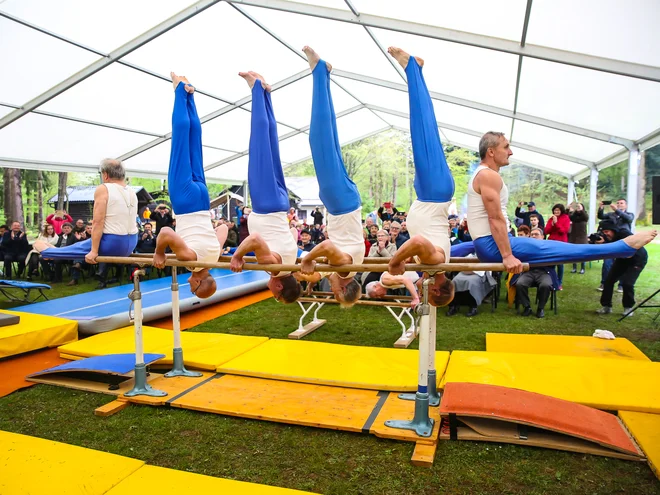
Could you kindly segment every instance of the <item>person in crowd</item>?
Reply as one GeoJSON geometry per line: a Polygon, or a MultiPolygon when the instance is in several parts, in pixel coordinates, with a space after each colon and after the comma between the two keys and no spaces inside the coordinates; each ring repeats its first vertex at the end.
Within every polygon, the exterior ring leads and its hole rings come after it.
{"type": "Polygon", "coordinates": [[[300,236],[301,238],[298,244],[298,248],[303,251],[308,252],[312,251],[316,245],[312,240],[311,232],[307,229],[303,229],[300,236]]]}
{"type": "Polygon", "coordinates": [[[10,230],[9,226],[5,224],[1,225],[0,226],[0,260],[4,260],[4,251],[2,245],[2,238],[6,232],[10,230]]]}
{"type": "MultiPolygon", "coordinates": [[[[279,146],[277,134],[277,123],[274,116],[271,94],[271,88],[260,75],[254,72],[242,72],[238,74],[245,79],[252,93],[251,130],[249,147],[248,178],[254,210],[249,216],[249,228],[250,234],[238,247],[231,260],[231,271],[238,272],[243,270],[245,254],[254,252],[259,264],[295,264],[298,252],[297,244],[290,227],[287,211],[289,211],[289,199],[279,154],[279,146]]],[[[268,286],[277,301],[285,303],[294,303],[302,293],[301,285],[290,271],[270,272],[268,286]]]]}
{"type": "MultiPolygon", "coordinates": [[[[448,212],[455,189],[453,178],[445,157],[438,129],[432,101],[422,73],[424,60],[411,56],[399,48],[391,47],[387,50],[405,70],[407,77],[410,111],[410,131],[415,170],[414,185],[417,197],[410,208],[407,219],[407,226],[411,236],[410,240],[402,245],[389,263],[388,270],[391,275],[400,275],[404,273],[406,260],[413,257],[421,263],[434,265],[440,263],[449,262],[451,245],[449,234],[448,212]]],[[[429,303],[435,306],[447,306],[453,298],[454,287],[450,280],[441,272],[433,276],[433,283],[429,288],[429,303]]],[[[424,278],[429,276],[425,273],[424,278]]]]}
{"type": "MultiPolygon", "coordinates": [[[[39,275],[39,269],[40,255],[37,250],[32,250],[27,257],[26,262],[28,266],[28,273],[27,280],[30,281],[34,277],[39,275]]],[[[45,223],[36,240],[38,240],[54,245],[58,242],[58,237],[55,233],[53,225],[45,223]]]]}
{"type": "Polygon", "coordinates": [[[377,238],[376,242],[372,244],[369,252],[368,257],[380,257],[391,258],[396,253],[397,249],[396,244],[390,241],[390,235],[387,231],[383,230],[379,230],[377,233],[377,238]]]}
{"type": "Polygon", "coordinates": [[[288,212],[287,214],[287,218],[290,224],[295,221],[296,222],[300,221],[299,220],[295,208],[291,207],[288,212]]]}
{"type": "Polygon", "coordinates": [[[463,220],[462,220],[458,229],[458,239],[460,243],[464,243],[471,242],[472,238],[470,234],[469,229],[467,218],[464,216],[463,220]]]}
{"type": "Polygon", "coordinates": [[[156,248],[157,237],[153,231],[153,227],[151,223],[146,223],[144,226],[144,231],[139,237],[138,243],[136,249],[137,253],[147,253],[152,254],[155,252],[156,248]]]}
{"type": "Polygon", "coordinates": [[[531,231],[530,227],[529,227],[525,225],[520,225],[517,229],[517,236],[520,237],[530,237],[531,231]]]}
{"type": "Polygon", "coordinates": [[[475,250],[478,257],[482,262],[502,262],[506,270],[511,273],[521,273],[523,268],[522,262],[528,262],[532,264],[551,263],[555,264],[598,259],[626,257],[633,256],[638,250],[657,236],[657,231],[653,230],[633,235],[616,242],[599,245],[574,245],[563,242],[549,241],[539,243],[535,240],[522,237],[509,237],[509,227],[506,209],[508,198],[508,190],[499,173],[500,169],[509,164],[509,157],[513,154],[508,141],[501,132],[488,132],[481,139],[479,144],[480,164],[476,169],[468,184],[468,213],[475,250]]]}
{"type": "Polygon", "coordinates": [[[228,229],[227,237],[224,244],[223,248],[234,248],[238,246],[239,242],[239,233],[238,229],[233,221],[228,221],[226,225],[227,225],[228,229]]]}
{"type": "Polygon", "coordinates": [[[394,244],[398,250],[405,242],[409,240],[409,236],[401,231],[401,225],[398,221],[393,221],[390,226],[390,242],[394,244]]]}
{"type": "Polygon", "coordinates": [[[492,292],[497,283],[490,272],[482,271],[475,271],[473,272],[459,272],[452,278],[452,282],[455,288],[454,297],[446,314],[448,316],[452,316],[459,313],[461,305],[467,305],[469,309],[465,316],[472,317],[478,315],[478,307],[487,295],[492,292]]]}
{"type": "Polygon", "coordinates": [[[84,227],[84,229],[81,236],[82,240],[87,240],[92,238],[93,228],[93,223],[91,222],[87,222],[84,227]]]}
{"type": "Polygon", "coordinates": [[[320,207],[316,207],[314,211],[311,216],[312,216],[314,225],[322,225],[324,216],[320,209],[320,207]]]}
{"type": "MultiPolygon", "coordinates": [[[[627,212],[627,201],[624,199],[620,199],[613,203],[605,204],[605,202],[601,202],[598,210],[597,217],[600,220],[607,220],[611,222],[616,226],[618,230],[626,230],[632,233],[632,227],[634,220],[634,214],[627,212]],[[605,206],[609,206],[610,212],[605,213],[605,206]]],[[[597,290],[602,291],[604,287],[604,284],[613,263],[613,259],[606,259],[603,263],[601,274],[601,284],[597,290]]],[[[619,285],[617,292],[623,292],[623,287],[619,285]]]]}
{"type": "Polygon", "coordinates": [[[377,225],[371,225],[369,228],[369,233],[367,238],[370,243],[373,246],[376,242],[377,244],[377,235],[380,229],[379,229],[377,225]]]}
{"type": "Polygon", "coordinates": [[[542,215],[537,211],[536,207],[535,202],[531,201],[527,203],[527,211],[523,212],[522,213],[521,209],[524,203],[521,200],[515,210],[515,217],[522,219],[522,224],[529,226],[531,228],[529,229],[538,227],[543,230],[545,227],[545,221],[542,215]],[[531,225],[529,218],[533,214],[537,215],[539,219],[539,223],[536,227],[531,225]]]}
{"type": "Polygon", "coordinates": [[[536,213],[533,213],[528,217],[529,225],[523,223],[522,225],[527,225],[530,229],[539,228],[542,230],[544,229],[541,225],[541,219],[540,214],[536,213]]]}
{"type": "MultiPolygon", "coordinates": [[[[526,317],[532,314],[531,304],[528,291],[530,287],[537,287],[537,291],[538,303],[536,313],[536,318],[542,318],[545,316],[544,309],[551,292],[559,288],[559,282],[554,266],[545,266],[543,267],[532,267],[528,272],[524,272],[519,275],[514,275],[510,282],[510,286],[515,286],[518,300],[523,307],[522,316],[526,317]]],[[[530,238],[542,242],[552,242],[544,240],[544,235],[540,228],[533,228],[530,233],[530,238]]]]}
{"type": "MultiPolygon", "coordinates": [[[[202,129],[196,107],[194,96],[194,88],[185,77],[179,76],[172,72],[171,75],[175,93],[172,120],[171,150],[168,174],[168,183],[177,187],[170,187],[170,198],[176,218],[177,231],[169,227],[162,227],[156,236],[156,247],[153,259],[153,266],[162,270],[165,266],[167,248],[171,250],[179,261],[218,262],[228,231],[227,225],[221,225],[215,230],[211,222],[210,200],[203,167],[202,129]]],[[[208,298],[216,292],[217,287],[215,279],[208,268],[188,268],[191,273],[188,282],[191,293],[201,299],[208,298]]]]}
{"type": "MultiPolygon", "coordinates": [[[[635,305],[635,292],[634,287],[637,280],[647,263],[649,254],[642,245],[631,257],[614,259],[605,281],[600,301],[601,307],[596,313],[603,314],[608,314],[612,312],[612,300],[614,285],[619,282],[623,290],[622,302],[624,315],[632,316],[632,310],[635,305]]],[[[599,224],[599,230],[602,234],[603,238],[596,242],[603,243],[610,243],[630,238],[634,236],[628,229],[621,227],[608,218],[599,224]]]]}
{"type": "MultiPolygon", "coordinates": [[[[588,221],[589,217],[582,203],[573,202],[569,207],[568,215],[571,222],[571,227],[568,236],[568,242],[572,244],[587,244],[588,239],[587,234],[588,221]]],[[[585,274],[586,263],[582,260],[579,274],[585,274]]],[[[573,263],[571,273],[577,273],[577,264],[573,263]]]]}
{"type": "Polygon", "coordinates": [[[365,220],[365,229],[370,230],[371,226],[376,225],[376,224],[371,216],[367,216],[365,220]]]}
{"type": "Polygon", "coordinates": [[[168,205],[164,204],[159,204],[155,209],[150,215],[149,219],[155,222],[156,226],[155,235],[158,236],[162,228],[167,227],[172,227],[174,220],[172,214],[168,205]]]}
{"type": "Polygon", "coordinates": [[[390,220],[386,220],[382,222],[382,229],[387,231],[389,232],[391,226],[391,222],[390,220]]]}
{"type": "Polygon", "coordinates": [[[410,234],[407,228],[407,222],[404,217],[404,220],[400,222],[401,226],[401,233],[405,235],[406,237],[410,238],[410,234]]]}
{"type": "Polygon", "coordinates": [[[28,254],[32,250],[28,242],[26,234],[21,228],[20,222],[14,221],[11,225],[11,230],[5,232],[2,237],[1,243],[3,252],[4,268],[4,275],[5,279],[12,280],[12,263],[17,262],[17,277],[21,277],[25,269],[25,262],[28,254]]]}
{"type": "Polygon", "coordinates": [[[241,210],[241,215],[239,218],[239,223],[238,227],[239,235],[239,246],[250,234],[248,224],[249,216],[252,212],[252,209],[248,207],[243,207],[241,210]]]}
{"type": "Polygon", "coordinates": [[[393,221],[394,217],[398,212],[397,208],[393,207],[392,202],[384,202],[383,204],[377,211],[378,218],[383,222],[388,221],[393,221]]]}
{"type": "Polygon", "coordinates": [[[314,224],[310,232],[312,237],[312,242],[316,243],[314,244],[319,244],[325,240],[325,236],[323,235],[322,226],[321,224],[314,224]]]}
{"type": "Polygon", "coordinates": [[[65,210],[57,210],[52,214],[48,215],[45,221],[53,226],[56,234],[59,235],[61,234],[61,228],[62,224],[67,222],[72,224],[73,218],[67,214],[65,210]]]}
{"type": "Polygon", "coordinates": [[[371,243],[368,241],[367,236],[367,231],[365,230],[363,230],[363,237],[365,249],[364,256],[367,257],[368,257],[371,247],[371,243]]]}
{"type": "MultiPolygon", "coordinates": [[[[554,204],[552,211],[552,215],[546,224],[544,232],[548,239],[560,242],[568,242],[568,233],[570,229],[570,220],[563,204],[554,204]]],[[[563,283],[564,265],[559,263],[556,268],[559,284],[559,290],[563,290],[563,283]]]]}
{"type": "MultiPolygon", "coordinates": [[[[47,280],[51,280],[54,284],[62,282],[63,265],[71,265],[71,279],[67,285],[71,286],[77,284],[80,277],[81,260],[70,261],[66,259],[55,259],[51,265],[48,256],[42,253],[42,269],[47,280]],[[51,272],[51,266],[54,271],[51,272]]],[[[67,222],[61,225],[62,231],[55,245],[57,249],[69,247],[80,242],[81,233],[74,233],[74,228],[71,223],[67,222]]],[[[52,252],[52,248],[46,251],[52,252]]]]}
{"type": "Polygon", "coordinates": [[[73,228],[73,234],[77,233],[82,234],[85,230],[85,222],[83,219],[79,218],[80,219],[77,219],[73,228]]]}

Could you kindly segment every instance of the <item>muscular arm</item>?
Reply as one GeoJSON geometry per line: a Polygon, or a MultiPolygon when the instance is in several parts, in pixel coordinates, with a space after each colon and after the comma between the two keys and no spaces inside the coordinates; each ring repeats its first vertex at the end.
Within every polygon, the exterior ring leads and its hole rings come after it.
{"type": "Polygon", "coordinates": [[[163,227],[156,239],[156,245],[155,254],[158,255],[164,256],[168,246],[176,256],[176,259],[180,261],[197,261],[197,256],[195,252],[187,246],[185,242],[175,231],[168,227],[163,227]]]}
{"type": "Polygon", "coordinates": [[[108,193],[106,186],[101,185],[96,188],[94,196],[94,204],[92,226],[92,235],[91,239],[92,241],[91,252],[98,253],[100,243],[103,233],[107,209],[108,193]]]}
{"type": "Polygon", "coordinates": [[[250,252],[254,252],[259,264],[276,264],[281,262],[273,255],[264,239],[258,234],[251,234],[239,245],[233,256],[234,258],[242,260],[245,255],[250,252]]]}
{"type": "Polygon", "coordinates": [[[351,256],[342,251],[333,244],[331,240],[326,240],[314,247],[305,258],[306,259],[314,260],[321,257],[327,257],[329,265],[339,265],[352,264],[353,261],[351,256]]]}
{"type": "Polygon", "coordinates": [[[394,265],[404,263],[409,257],[418,256],[421,262],[425,264],[437,264],[446,262],[444,254],[439,252],[431,242],[422,236],[416,235],[408,241],[401,245],[401,246],[395,253],[390,262],[390,265],[394,265]]]}

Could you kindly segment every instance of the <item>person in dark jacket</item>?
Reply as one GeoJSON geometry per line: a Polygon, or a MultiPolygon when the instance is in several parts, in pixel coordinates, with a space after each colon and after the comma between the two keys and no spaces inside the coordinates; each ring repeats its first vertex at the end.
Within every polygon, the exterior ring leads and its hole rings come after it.
{"type": "Polygon", "coordinates": [[[233,221],[227,222],[228,232],[223,248],[228,248],[237,247],[239,243],[239,233],[238,229],[233,221]]]}
{"type": "MultiPolygon", "coordinates": [[[[72,263],[71,261],[58,259],[54,261],[54,275],[51,269],[51,265],[46,257],[41,260],[42,269],[45,275],[46,280],[50,280],[54,283],[62,282],[62,275],[64,264],[72,264],[71,272],[72,278],[68,285],[76,285],[80,277],[80,271],[82,260],[76,260],[72,263]]],[[[73,225],[68,222],[61,225],[62,231],[55,246],[57,248],[67,247],[83,240],[81,233],[73,233],[73,225]]]]}
{"type": "Polygon", "coordinates": [[[144,232],[139,235],[138,242],[136,248],[136,252],[141,253],[148,253],[153,254],[155,251],[157,239],[153,232],[153,228],[150,222],[144,225],[144,232]]]}
{"type": "Polygon", "coordinates": [[[160,204],[150,215],[150,220],[155,221],[156,225],[156,230],[155,234],[157,237],[163,227],[173,227],[174,221],[172,215],[168,206],[164,204],[160,204]]]}
{"type": "MultiPolygon", "coordinates": [[[[612,211],[605,214],[604,210],[606,205],[601,201],[597,214],[597,218],[602,221],[611,221],[618,230],[632,232],[632,226],[634,219],[634,214],[627,212],[627,201],[624,199],[618,199],[615,204],[610,204],[608,208],[612,211]]],[[[603,260],[603,264],[601,276],[601,284],[598,290],[602,292],[605,281],[614,261],[613,259],[603,260]]],[[[617,292],[623,292],[623,288],[620,284],[617,292]]]]}
{"type": "Polygon", "coordinates": [[[319,207],[316,207],[312,215],[314,222],[315,225],[322,225],[324,216],[321,212],[319,207]]]}
{"type": "MultiPolygon", "coordinates": [[[[573,202],[569,207],[569,218],[571,222],[571,227],[568,236],[568,242],[574,244],[586,244],[588,240],[587,235],[587,229],[589,217],[582,203],[573,202]]],[[[586,262],[581,262],[580,274],[585,274],[586,262]]],[[[577,264],[573,262],[573,267],[571,273],[577,273],[577,264]]]]}
{"type": "Polygon", "coordinates": [[[243,242],[250,235],[248,227],[248,219],[250,214],[252,210],[248,207],[244,207],[242,210],[242,216],[240,217],[238,229],[239,233],[239,244],[243,242]]]}
{"type": "Polygon", "coordinates": [[[390,221],[394,220],[394,216],[398,214],[397,208],[393,207],[390,202],[386,202],[378,209],[377,214],[381,221],[390,221]]]}
{"type": "Polygon", "coordinates": [[[31,249],[31,247],[27,240],[26,234],[21,229],[21,224],[18,222],[13,222],[10,230],[4,233],[1,243],[3,252],[4,268],[4,277],[10,281],[12,278],[12,262],[18,262],[17,276],[20,277],[23,273],[25,269],[25,260],[31,249]]]}
{"type": "Polygon", "coordinates": [[[543,217],[536,209],[535,203],[530,201],[527,205],[528,209],[526,212],[521,212],[521,208],[524,203],[519,201],[517,208],[515,210],[515,216],[523,220],[523,224],[528,226],[528,227],[532,228],[529,219],[530,215],[535,214],[539,217],[539,227],[543,230],[545,227],[545,222],[543,217]]]}

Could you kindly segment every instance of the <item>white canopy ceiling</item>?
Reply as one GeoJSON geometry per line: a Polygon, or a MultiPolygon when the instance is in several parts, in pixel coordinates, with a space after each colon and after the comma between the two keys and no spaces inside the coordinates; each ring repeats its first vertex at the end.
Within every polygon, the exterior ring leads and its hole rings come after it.
{"type": "Polygon", "coordinates": [[[311,82],[308,65],[300,49],[307,43],[334,65],[333,92],[340,140],[344,144],[393,128],[408,130],[408,106],[404,73],[384,50],[393,44],[425,59],[424,75],[431,92],[443,142],[476,149],[480,135],[489,130],[503,131],[512,139],[513,161],[577,179],[627,158],[628,149],[647,149],[660,141],[660,36],[655,25],[660,17],[658,0],[509,0],[494,6],[490,0],[321,0],[296,3],[286,0],[187,0],[118,0],[103,3],[84,0],[0,0],[0,66],[6,69],[0,81],[0,166],[95,172],[102,157],[119,157],[134,176],[167,177],[172,90],[168,75],[171,70],[187,75],[197,89],[196,101],[203,123],[204,162],[208,180],[228,183],[246,181],[249,132],[250,91],[237,72],[254,69],[271,81],[283,163],[294,163],[310,157],[307,131],[311,107],[311,82]]]}

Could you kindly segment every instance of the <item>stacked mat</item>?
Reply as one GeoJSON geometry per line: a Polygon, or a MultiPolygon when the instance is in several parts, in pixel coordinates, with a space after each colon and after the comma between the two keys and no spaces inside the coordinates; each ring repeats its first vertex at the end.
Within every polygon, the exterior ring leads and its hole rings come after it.
{"type": "Polygon", "coordinates": [[[77,340],[78,336],[78,323],[61,318],[11,311],[0,311],[3,314],[19,316],[21,320],[16,324],[0,327],[0,359],[6,357],[24,353],[48,347],[53,347],[77,340]]]}

